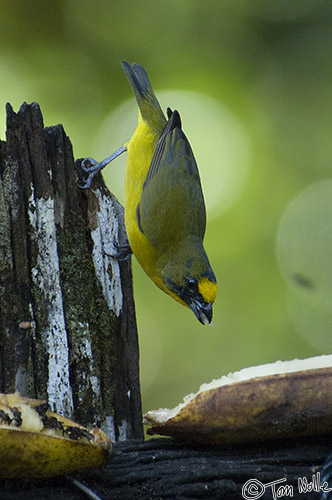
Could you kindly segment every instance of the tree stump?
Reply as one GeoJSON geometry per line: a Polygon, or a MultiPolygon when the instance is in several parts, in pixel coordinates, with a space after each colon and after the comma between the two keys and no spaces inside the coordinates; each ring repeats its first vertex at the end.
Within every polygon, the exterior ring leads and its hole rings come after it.
{"type": "Polygon", "coordinates": [[[12,392],[16,389],[28,396],[47,400],[52,410],[75,419],[82,425],[100,425],[113,441],[143,437],[142,428],[138,344],[130,260],[120,263],[114,256],[118,248],[126,239],[123,217],[123,208],[105,186],[100,175],[95,179],[91,190],[80,190],[77,179],[79,159],[75,166],[71,144],[61,125],[45,128],[39,105],[23,105],[17,114],[7,104],[7,140],[0,145],[0,392],[12,392]]]}

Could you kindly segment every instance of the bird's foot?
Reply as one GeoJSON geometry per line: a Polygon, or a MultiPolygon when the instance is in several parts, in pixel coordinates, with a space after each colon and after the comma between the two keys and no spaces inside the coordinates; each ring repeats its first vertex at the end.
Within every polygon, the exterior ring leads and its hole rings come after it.
{"type": "Polygon", "coordinates": [[[81,164],[81,168],[88,176],[84,181],[84,183],[78,186],[82,189],[87,189],[91,187],[91,184],[93,179],[98,172],[105,166],[104,162],[98,162],[89,156],[88,158],[83,159],[81,164]]]}
{"type": "Polygon", "coordinates": [[[127,243],[122,245],[118,244],[115,244],[116,251],[114,253],[110,254],[106,253],[108,256],[116,259],[121,262],[129,260],[131,255],[132,255],[132,251],[130,246],[129,243],[127,243]]]}
{"type": "Polygon", "coordinates": [[[117,251],[115,255],[116,259],[120,261],[125,261],[129,260],[133,252],[132,251],[129,243],[126,244],[117,246],[117,251]]]}
{"type": "Polygon", "coordinates": [[[87,178],[82,185],[78,185],[82,189],[86,189],[90,188],[93,179],[97,173],[101,170],[113,160],[125,151],[127,147],[123,146],[102,161],[98,162],[90,157],[88,157],[82,160],[81,167],[84,173],[88,174],[87,178]]]}

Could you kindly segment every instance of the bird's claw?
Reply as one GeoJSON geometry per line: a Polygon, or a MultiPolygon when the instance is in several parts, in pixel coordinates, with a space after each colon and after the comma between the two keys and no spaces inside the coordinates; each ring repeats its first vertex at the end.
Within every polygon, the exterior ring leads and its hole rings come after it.
{"type": "Polygon", "coordinates": [[[83,159],[81,164],[81,168],[85,173],[89,174],[87,178],[88,179],[85,179],[83,184],[79,184],[80,189],[87,189],[91,187],[92,181],[95,176],[104,166],[102,162],[98,162],[92,158],[90,157],[86,157],[88,158],[83,159]]]}
{"type": "Polygon", "coordinates": [[[132,254],[132,251],[129,242],[124,243],[126,244],[119,245],[121,244],[116,245],[116,252],[114,255],[114,256],[117,260],[121,262],[129,260],[132,254]]]}
{"type": "MultiPolygon", "coordinates": [[[[84,172],[89,173],[96,170],[97,167],[97,171],[100,164],[97,161],[90,157],[86,157],[88,158],[83,159],[81,164],[81,168],[84,172]],[[88,162],[89,166],[85,166],[88,162]]],[[[99,168],[100,170],[102,167],[99,168]]]]}
{"type": "Polygon", "coordinates": [[[106,255],[115,259],[120,262],[124,262],[129,260],[132,254],[132,251],[129,242],[123,243],[125,244],[114,243],[115,249],[114,253],[109,253],[105,252],[106,255]]]}
{"type": "Polygon", "coordinates": [[[82,160],[81,164],[81,168],[84,172],[88,174],[88,178],[85,180],[83,185],[79,185],[80,189],[85,189],[90,188],[93,179],[95,175],[113,160],[125,151],[126,151],[126,146],[121,146],[119,149],[109,156],[102,161],[98,162],[92,158],[88,157],[82,160]],[[88,162],[89,166],[86,165],[88,162]]]}

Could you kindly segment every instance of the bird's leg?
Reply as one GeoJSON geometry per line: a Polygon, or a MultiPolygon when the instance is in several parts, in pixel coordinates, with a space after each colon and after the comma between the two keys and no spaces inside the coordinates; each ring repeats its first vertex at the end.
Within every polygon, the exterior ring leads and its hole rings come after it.
{"type": "Polygon", "coordinates": [[[124,261],[129,260],[130,256],[131,256],[132,252],[129,242],[127,241],[128,242],[122,245],[117,245],[117,252],[112,256],[115,258],[119,261],[124,261]]]}
{"type": "Polygon", "coordinates": [[[106,255],[115,259],[121,262],[129,260],[133,252],[132,251],[128,239],[125,243],[121,244],[114,244],[115,248],[116,249],[114,253],[109,253],[105,251],[105,255],[106,255]]]}
{"type": "Polygon", "coordinates": [[[83,189],[87,189],[91,187],[92,180],[96,174],[113,160],[120,155],[125,151],[127,147],[123,146],[102,161],[98,162],[92,158],[89,157],[84,159],[81,164],[81,168],[88,176],[83,185],[78,186],[83,189]]]}
{"type": "Polygon", "coordinates": [[[114,250],[111,255],[105,252],[108,256],[116,259],[121,262],[122,261],[130,260],[129,259],[132,252],[129,241],[127,235],[125,226],[124,213],[124,208],[116,198],[113,202],[114,202],[114,207],[118,221],[119,225],[118,226],[118,242],[113,242],[114,250]]]}

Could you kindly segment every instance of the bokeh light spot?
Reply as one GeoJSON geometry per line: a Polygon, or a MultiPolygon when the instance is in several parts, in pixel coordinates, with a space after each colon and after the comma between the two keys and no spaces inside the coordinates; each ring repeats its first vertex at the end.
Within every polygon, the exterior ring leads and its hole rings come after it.
{"type": "Polygon", "coordinates": [[[298,330],[310,342],[320,348],[326,348],[330,340],[331,331],[332,275],[331,255],[332,241],[332,180],[326,180],[315,183],[303,192],[291,203],[284,216],[279,229],[277,251],[280,268],[289,286],[288,297],[288,304],[292,320],[298,330]]]}
{"type": "MultiPolygon", "coordinates": [[[[199,93],[180,91],[156,92],[163,109],[170,107],[179,111],[181,116],[183,129],[191,145],[199,167],[208,215],[210,219],[217,216],[228,209],[236,202],[247,182],[251,156],[249,137],[241,122],[221,103],[215,99],[199,93]]],[[[108,117],[99,130],[94,149],[97,153],[99,159],[106,157],[130,137],[136,126],[137,120],[137,106],[135,100],[131,99],[120,106],[108,117]]],[[[123,194],[125,159],[124,155],[112,167],[108,167],[104,172],[104,176],[109,187],[116,196],[123,202],[123,194]]]]}
{"type": "Polygon", "coordinates": [[[289,285],[305,299],[319,306],[331,307],[332,299],[332,272],[331,259],[332,237],[332,180],[316,182],[297,197],[291,204],[286,212],[279,229],[278,242],[278,258],[281,269],[289,285]]]}

